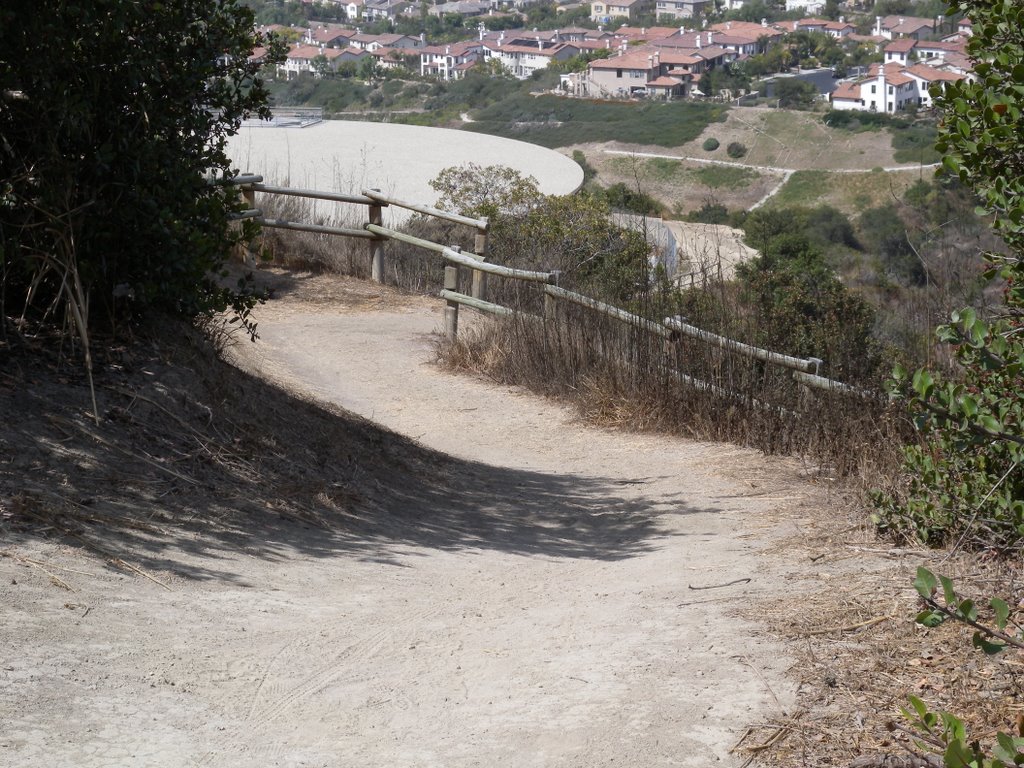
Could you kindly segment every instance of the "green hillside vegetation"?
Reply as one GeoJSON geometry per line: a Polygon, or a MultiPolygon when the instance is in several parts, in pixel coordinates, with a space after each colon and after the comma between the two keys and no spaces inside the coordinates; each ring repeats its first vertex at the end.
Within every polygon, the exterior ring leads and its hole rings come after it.
{"type": "Polygon", "coordinates": [[[872,207],[878,206],[899,196],[923,176],[931,177],[932,171],[883,172],[879,169],[873,172],[845,173],[822,170],[803,170],[793,173],[780,190],[765,204],[769,207],[812,206],[821,202],[827,202],[851,214],[858,213],[872,207]]]}
{"type": "Polygon", "coordinates": [[[464,127],[469,130],[522,140],[552,148],[590,142],[619,141],[652,146],[677,147],[695,139],[713,122],[724,120],[728,108],[715,104],[673,102],[643,104],[562,99],[558,97],[517,94],[473,113],[474,122],[464,127]]]}

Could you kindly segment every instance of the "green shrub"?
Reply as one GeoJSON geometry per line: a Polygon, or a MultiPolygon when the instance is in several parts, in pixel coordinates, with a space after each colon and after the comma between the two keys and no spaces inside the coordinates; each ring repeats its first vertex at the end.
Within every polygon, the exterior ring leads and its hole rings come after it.
{"type": "Polygon", "coordinates": [[[731,142],[727,148],[727,153],[730,158],[739,159],[745,156],[747,152],[746,146],[739,142],[731,142]]]}
{"type": "Polygon", "coordinates": [[[717,150],[720,146],[720,142],[714,138],[708,138],[703,142],[702,147],[705,151],[710,152],[717,150]]]}

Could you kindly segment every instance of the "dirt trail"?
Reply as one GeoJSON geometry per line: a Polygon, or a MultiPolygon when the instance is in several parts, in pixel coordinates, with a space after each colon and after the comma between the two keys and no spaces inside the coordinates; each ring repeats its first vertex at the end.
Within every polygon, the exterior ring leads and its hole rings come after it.
{"type": "MultiPolygon", "coordinates": [[[[260,312],[262,338],[243,364],[313,396],[341,405],[438,449],[474,462],[473,477],[481,489],[479,508],[420,522],[432,532],[419,543],[397,537],[367,554],[329,557],[281,545],[273,552],[223,551],[220,571],[235,576],[204,581],[167,578],[174,590],[64,559],[56,546],[38,545],[37,557],[70,567],[75,594],[58,593],[43,575],[0,560],[0,577],[22,579],[22,598],[3,620],[23,622],[38,640],[29,654],[3,659],[5,679],[35,693],[15,706],[0,693],[0,765],[37,766],[567,766],[739,766],[746,754],[728,752],[749,724],[790,709],[795,692],[784,648],[758,635],[758,627],[737,616],[759,601],[778,601],[800,586],[801,569],[761,550],[786,533],[783,511],[822,502],[797,476],[793,465],[733,447],[603,431],[579,425],[565,409],[509,388],[440,372],[432,363],[431,334],[441,319],[436,302],[410,299],[390,308],[346,310],[291,297],[276,300],[260,312]]],[[[174,555],[187,565],[189,551],[174,555]]]]}

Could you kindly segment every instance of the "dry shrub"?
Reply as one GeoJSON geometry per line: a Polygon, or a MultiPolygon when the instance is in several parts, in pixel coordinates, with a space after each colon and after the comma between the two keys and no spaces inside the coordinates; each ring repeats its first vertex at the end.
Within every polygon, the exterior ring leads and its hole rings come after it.
{"type": "MultiPolygon", "coordinates": [[[[552,315],[523,312],[511,318],[482,323],[463,333],[456,343],[441,342],[437,356],[449,368],[471,370],[504,384],[523,385],[541,394],[571,401],[586,418],[601,424],[633,430],[652,430],[694,438],[727,441],[758,448],[766,453],[804,456],[827,474],[855,479],[862,475],[865,486],[876,481],[876,474],[892,466],[900,427],[882,395],[864,397],[812,389],[799,385],[788,370],[743,357],[688,337],[667,339],[584,307],[559,300],[552,315]]],[[[533,298],[523,303],[536,308],[539,291],[532,285],[533,298]]]]}
{"type": "MultiPolygon", "coordinates": [[[[263,227],[261,237],[252,245],[263,260],[282,266],[313,271],[330,271],[368,279],[370,275],[370,256],[367,241],[318,233],[263,227]]],[[[300,197],[261,195],[257,204],[267,218],[343,228],[360,229],[365,223],[365,214],[354,206],[341,213],[326,213],[312,200],[300,197]]]]}

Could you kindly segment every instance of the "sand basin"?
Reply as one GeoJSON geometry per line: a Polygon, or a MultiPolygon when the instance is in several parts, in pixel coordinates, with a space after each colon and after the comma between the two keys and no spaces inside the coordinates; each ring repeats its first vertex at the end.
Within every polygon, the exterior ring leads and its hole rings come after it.
{"type": "MultiPolygon", "coordinates": [[[[428,184],[444,168],[471,163],[482,165],[505,165],[536,178],[545,194],[569,194],[579,188],[583,181],[583,170],[571,159],[555,151],[523,142],[466,131],[394,124],[344,121],[326,121],[303,128],[243,128],[229,142],[229,154],[242,171],[262,174],[268,183],[341,192],[358,192],[364,188],[377,188],[400,199],[423,204],[433,204],[439,196],[428,184]]],[[[399,221],[407,215],[393,208],[385,213],[385,221],[399,221]]]]}

